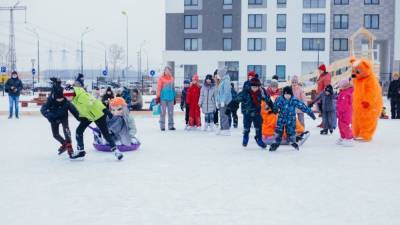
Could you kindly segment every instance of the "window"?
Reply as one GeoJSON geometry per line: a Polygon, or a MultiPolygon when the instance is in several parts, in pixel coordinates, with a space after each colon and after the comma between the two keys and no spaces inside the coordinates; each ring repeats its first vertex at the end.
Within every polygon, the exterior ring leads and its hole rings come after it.
{"type": "Polygon", "coordinates": [[[278,32],[282,32],[286,31],[286,14],[277,14],[277,30],[278,32]]]}
{"type": "Polygon", "coordinates": [[[187,51],[198,51],[198,39],[192,38],[188,38],[190,39],[184,39],[184,50],[187,51]]]}
{"type": "Polygon", "coordinates": [[[325,32],[325,14],[303,14],[303,32],[310,33],[316,33],[325,32]]]}
{"type": "Polygon", "coordinates": [[[197,65],[184,65],[184,79],[191,80],[194,74],[197,74],[197,65]]]}
{"type": "Polygon", "coordinates": [[[248,51],[262,51],[262,38],[249,38],[248,41],[248,51]]]}
{"type": "Polygon", "coordinates": [[[276,41],[276,51],[286,51],[286,38],[277,38],[276,41]]]}
{"type": "Polygon", "coordinates": [[[364,17],[364,27],[368,29],[379,29],[379,14],[365,14],[364,17]]]}
{"type": "Polygon", "coordinates": [[[333,51],[348,51],[348,39],[344,38],[337,38],[333,39],[333,51]]]}
{"type": "Polygon", "coordinates": [[[349,23],[348,18],[348,14],[338,14],[334,15],[334,22],[333,20],[334,29],[348,29],[348,25],[349,23]]]}
{"type": "Polygon", "coordinates": [[[348,5],[349,4],[349,0],[334,0],[334,5],[348,5]]]}
{"type": "Polygon", "coordinates": [[[240,80],[239,79],[239,62],[237,61],[225,61],[225,66],[227,70],[227,72],[225,73],[229,74],[230,77],[232,82],[240,80]]]}
{"type": "Polygon", "coordinates": [[[226,51],[232,51],[232,38],[224,38],[223,41],[223,50],[226,51]]]}
{"type": "Polygon", "coordinates": [[[287,0],[277,0],[277,7],[280,8],[286,8],[287,2],[287,0]]]}
{"type": "Polygon", "coordinates": [[[263,21],[263,15],[261,14],[249,14],[248,19],[248,28],[251,29],[261,29],[263,28],[263,24],[262,19],[263,21]]]}
{"type": "Polygon", "coordinates": [[[198,0],[185,0],[184,3],[185,6],[198,6],[198,0]]]}
{"type": "Polygon", "coordinates": [[[224,0],[223,3],[223,5],[232,5],[232,0],[224,0]]]}
{"type": "Polygon", "coordinates": [[[263,0],[248,0],[248,5],[262,5],[263,4],[263,0]]]}
{"type": "Polygon", "coordinates": [[[196,15],[185,15],[184,18],[184,28],[187,29],[198,29],[198,16],[196,15]]]}
{"type": "Polygon", "coordinates": [[[278,80],[286,80],[286,66],[284,65],[276,65],[276,75],[278,76],[278,80]]]}
{"type": "Polygon", "coordinates": [[[380,3],[380,1],[378,0],[364,0],[364,4],[367,5],[379,5],[380,3]]]}
{"type": "Polygon", "coordinates": [[[326,0],[303,0],[303,8],[325,8],[326,6],[326,0]]]}
{"type": "Polygon", "coordinates": [[[266,66],[260,65],[248,65],[247,68],[247,72],[253,71],[260,76],[259,77],[263,82],[265,79],[265,74],[263,68],[264,67],[266,66]]]}
{"type": "Polygon", "coordinates": [[[227,28],[229,29],[233,27],[233,19],[232,15],[223,15],[223,28],[227,28]]]}
{"type": "Polygon", "coordinates": [[[325,49],[325,39],[323,38],[303,38],[302,41],[302,50],[305,51],[324,51],[325,49]]]}

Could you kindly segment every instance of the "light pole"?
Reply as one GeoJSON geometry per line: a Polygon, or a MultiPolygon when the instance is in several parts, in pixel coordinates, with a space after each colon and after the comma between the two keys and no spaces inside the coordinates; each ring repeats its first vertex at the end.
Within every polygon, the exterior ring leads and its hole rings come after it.
{"type": "Polygon", "coordinates": [[[86,27],[84,31],[81,34],[81,74],[83,74],[84,65],[83,56],[83,37],[88,33],[92,31],[93,30],[89,29],[89,27],[86,27]]]}
{"type": "MultiPolygon", "coordinates": [[[[129,65],[129,20],[128,13],[125,11],[120,12],[126,17],[126,64],[125,73],[129,72],[128,71],[129,65]]],[[[125,78],[124,76],[123,78],[125,78]]]]}
{"type": "Polygon", "coordinates": [[[28,27],[28,31],[29,30],[36,35],[37,41],[37,78],[39,84],[40,82],[40,38],[39,34],[35,28],[29,29],[28,27]]]}

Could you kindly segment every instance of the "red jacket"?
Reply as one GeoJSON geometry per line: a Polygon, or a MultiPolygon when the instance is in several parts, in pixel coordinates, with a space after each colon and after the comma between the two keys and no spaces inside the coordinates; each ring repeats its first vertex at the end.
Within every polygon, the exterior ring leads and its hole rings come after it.
{"type": "Polygon", "coordinates": [[[200,95],[200,93],[201,89],[199,85],[194,85],[192,84],[189,88],[187,92],[186,102],[189,106],[190,109],[195,108],[200,106],[198,106],[200,95]]]}
{"type": "Polygon", "coordinates": [[[326,87],[331,84],[331,75],[330,73],[327,73],[320,75],[317,81],[317,95],[318,95],[325,90],[326,87]]]}

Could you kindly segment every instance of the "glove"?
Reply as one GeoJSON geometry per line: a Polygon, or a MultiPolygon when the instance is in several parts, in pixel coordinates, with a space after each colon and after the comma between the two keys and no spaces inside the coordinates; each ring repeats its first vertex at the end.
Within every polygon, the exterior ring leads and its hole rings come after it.
{"type": "Polygon", "coordinates": [[[316,118],[315,114],[311,114],[310,117],[314,120],[316,120],[316,118]]]}
{"type": "Polygon", "coordinates": [[[156,104],[160,104],[160,97],[157,97],[156,100],[156,104]]]}
{"type": "Polygon", "coordinates": [[[364,101],[362,102],[361,103],[363,107],[363,108],[367,109],[365,108],[369,108],[370,104],[367,102],[364,101]]]}

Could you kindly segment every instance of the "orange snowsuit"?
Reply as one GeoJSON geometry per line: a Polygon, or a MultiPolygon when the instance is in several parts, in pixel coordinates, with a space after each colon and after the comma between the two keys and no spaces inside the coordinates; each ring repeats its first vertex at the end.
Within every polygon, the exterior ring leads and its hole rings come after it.
{"type": "MultiPolygon", "coordinates": [[[[262,128],[262,132],[263,138],[271,137],[274,136],[275,132],[276,124],[278,119],[278,115],[276,114],[270,113],[269,114],[270,110],[265,109],[266,105],[265,102],[262,102],[261,107],[261,113],[263,120],[262,128]]],[[[296,117],[296,134],[300,134],[304,132],[305,131],[299,120],[296,117]]],[[[286,138],[286,133],[284,130],[284,134],[283,138],[286,138]]]]}

